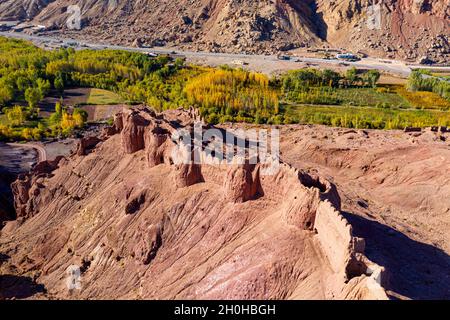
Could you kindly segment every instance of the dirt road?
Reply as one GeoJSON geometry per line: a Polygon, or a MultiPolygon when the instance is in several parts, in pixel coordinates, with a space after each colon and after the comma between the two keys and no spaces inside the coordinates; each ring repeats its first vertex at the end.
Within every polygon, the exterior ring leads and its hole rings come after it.
{"type": "MultiPolygon", "coordinates": [[[[206,64],[216,66],[214,65],[228,64],[232,65],[236,62],[246,64],[249,69],[270,74],[288,70],[297,69],[307,66],[312,66],[317,65],[321,67],[338,68],[343,65],[343,61],[335,59],[330,60],[326,59],[306,57],[296,57],[288,61],[279,60],[276,56],[270,55],[258,55],[219,53],[205,52],[181,51],[177,49],[160,47],[156,48],[138,48],[106,44],[92,43],[65,38],[31,35],[15,32],[0,32],[1,36],[32,41],[38,44],[54,44],[67,47],[69,46],[79,49],[87,48],[97,50],[106,49],[123,50],[140,52],[162,54],[169,54],[186,57],[189,62],[206,64]]],[[[385,59],[365,58],[360,61],[352,62],[345,62],[345,66],[354,66],[358,68],[371,69],[376,69],[405,77],[409,76],[413,68],[433,68],[419,65],[408,65],[402,61],[385,59]]],[[[450,67],[438,67],[442,70],[450,70],[450,67]]]]}

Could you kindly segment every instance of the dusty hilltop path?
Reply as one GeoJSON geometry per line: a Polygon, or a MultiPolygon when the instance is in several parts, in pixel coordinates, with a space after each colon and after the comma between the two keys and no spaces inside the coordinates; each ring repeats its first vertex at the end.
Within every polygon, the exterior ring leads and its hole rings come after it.
{"type": "Polygon", "coordinates": [[[20,178],[13,185],[18,220],[7,223],[0,235],[1,270],[2,298],[53,298],[214,299],[387,299],[385,291],[385,269],[366,258],[364,239],[355,237],[352,228],[340,212],[341,200],[336,187],[323,177],[284,164],[273,174],[266,176],[264,164],[250,165],[177,165],[174,161],[179,144],[170,139],[174,130],[183,128],[191,131],[196,111],[171,110],[158,115],[141,106],[135,110],[125,110],[116,117],[114,125],[105,129],[101,137],[92,137],[81,140],[75,155],[39,163],[31,173],[20,178]],[[69,291],[67,287],[67,269],[72,266],[79,267],[82,275],[82,290],[69,291]]]}
{"type": "Polygon", "coordinates": [[[366,239],[366,253],[370,259],[386,267],[389,272],[389,288],[401,296],[416,299],[450,299],[450,196],[450,133],[425,130],[421,133],[406,133],[399,131],[383,131],[336,129],[319,126],[293,126],[283,128],[281,135],[282,139],[282,158],[296,167],[309,169],[329,179],[335,183],[341,195],[344,215],[352,225],[356,235],[366,239]]]}

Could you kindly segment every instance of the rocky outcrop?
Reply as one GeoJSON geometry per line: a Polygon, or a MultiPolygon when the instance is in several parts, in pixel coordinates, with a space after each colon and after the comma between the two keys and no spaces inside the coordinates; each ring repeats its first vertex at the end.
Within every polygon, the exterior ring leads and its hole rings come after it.
{"type": "Polygon", "coordinates": [[[17,218],[19,217],[27,215],[27,205],[30,198],[29,192],[31,187],[31,179],[29,175],[19,175],[18,179],[11,185],[14,196],[14,204],[16,211],[17,218]]]}
{"type": "Polygon", "coordinates": [[[100,138],[96,137],[87,137],[79,140],[76,147],[76,154],[79,156],[84,156],[86,155],[93,149],[102,141],[100,138]]]}
{"type": "Polygon", "coordinates": [[[303,230],[313,230],[316,217],[317,208],[320,202],[319,191],[318,189],[308,189],[301,193],[294,193],[288,200],[284,217],[287,223],[303,230]]]}
{"type": "Polygon", "coordinates": [[[23,20],[32,18],[40,13],[49,4],[55,0],[25,0],[21,1],[9,0],[5,0],[0,3],[0,20],[17,20],[21,19],[23,20]]]}
{"type": "Polygon", "coordinates": [[[295,169],[287,164],[263,163],[238,165],[225,162],[202,164],[179,164],[170,155],[177,144],[168,136],[178,128],[193,129],[193,120],[189,111],[173,110],[157,115],[146,108],[139,107],[133,110],[124,110],[120,116],[123,120],[123,131],[107,139],[88,156],[75,155],[65,163],[44,163],[15,183],[17,210],[28,219],[12,231],[7,226],[0,239],[0,249],[7,250],[10,243],[24,243],[13,255],[17,270],[43,270],[39,277],[54,297],[65,298],[68,293],[60,275],[71,265],[80,265],[83,270],[83,290],[75,294],[80,298],[181,298],[192,299],[209,298],[236,299],[355,298],[387,298],[382,287],[383,269],[365,258],[363,241],[353,236],[352,229],[340,213],[340,199],[333,184],[319,176],[295,169]]]}
{"type": "Polygon", "coordinates": [[[335,46],[355,51],[361,50],[367,54],[392,58],[407,59],[415,63],[420,56],[427,56],[435,62],[444,63],[449,60],[450,48],[448,44],[450,7],[448,0],[433,1],[399,0],[384,1],[375,9],[371,10],[369,5],[376,2],[366,0],[362,1],[335,1],[319,0],[317,4],[327,29],[327,40],[335,46]],[[368,23],[368,17],[373,17],[375,23],[368,23]]]}
{"type": "Polygon", "coordinates": [[[182,164],[175,167],[174,180],[175,183],[178,188],[185,188],[204,181],[201,171],[201,166],[197,164],[182,164]]]}
{"type": "Polygon", "coordinates": [[[39,205],[42,205],[41,191],[46,186],[42,183],[44,179],[50,177],[52,172],[57,169],[60,163],[63,159],[63,157],[59,157],[52,161],[45,161],[38,164],[35,167],[29,174],[20,174],[18,178],[11,186],[14,197],[14,204],[16,211],[17,218],[25,219],[34,216],[39,210],[39,205]]]}
{"type": "Polygon", "coordinates": [[[155,258],[158,251],[162,244],[163,224],[153,225],[154,224],[149,225],[143,224],[139,229],[137,235],[135,239],[135,245],[133,249],[133,254],[135,259],[142,264],[147,265],[155,258]]]}
{"type": "Polygon", "coordinates": [[[162,164],[168,161],[168,150],[170,150],[169,146],[171,145],[170,137],[171,133],[167,130],[158,126],[150,130],[149,130],[146,136],[146,150],[149,167],[153,167],[162,164]]]}
{"type": "Polygon", "coordinates": [[[138,195],[133,198],[126,204],[125,211],[126,214],[134,214],[140,210],[142,205],[146,202],[147,192],[146,190],[143,191],[138,194],[138,195]]]}
{"type": "Polygon", "coordinates": [[[259,166],[247,164],[244,165],[232,166],[227,170],[227,175],[224,183],[225,197],[228,201],[235,203],[240,203],[255,199],[262,193],[260,183],[260,170],[259,166]]]}
{"type": "Polygon", "coordinates": [[[123,119],[122,140],[122,145],[126,153],[130,154],[136,152],[145,148],[145,142],[144,135],[145,131],[149,124],[149,121],[140,113],[133,111],[122,114],[123,119]]]}

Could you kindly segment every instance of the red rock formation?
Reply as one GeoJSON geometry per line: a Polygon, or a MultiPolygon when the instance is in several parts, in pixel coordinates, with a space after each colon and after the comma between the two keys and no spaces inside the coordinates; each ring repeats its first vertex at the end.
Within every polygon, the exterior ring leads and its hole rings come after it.
{"type": "Polygon", "coordinates": [[[129,154],[134,153],[145,148],[144,136],[144,132],[148,125],[149,125],[149,121],[141,114],[137,112],[133,111],[128,111],[123,114],[122,144],[125,152],[129,154]]]}
{"type": "Polygon", "coordinates": [[[191,127],[192,119],[188,112],[173,110],[157,115],[143,109],[124,111],[124,127],[121,134],[110,137],[89,156],[75,156],[48,175],[60,162],[41,164],[34,172],[15,183],[17,209],[29,218],[16,229],[5,227],[0,237],[0,249],[14,252],[13,260],[18,273],[30,270],[42,270],[37,280],[45,285],[52,297],[67,298],[69,293],[61,276],[69,266],[76,264],[83,269],[83,291],[70,293],[78,298],[228,299],[371,298],[386,299],[382,285],[383,269],[370,261],[363,255],[363,242],[353,236],[351,228],[334,204],[340,201],[332,184],[283,164],[271,175],[263,174],[266,164],[231,166],[225,163],[214,165],[178,165],[165,160],[156,167],[149,168],[147,152],[164,146],[160,153],[164,155],[175,145],[167,140],[161,144],[152,141],[164,129],[164,135],[180,127],[191,127]],[[18,243],[22,244],[15,250],[10,247],[18,243]]]}
{"type": "Polygon", "coordinates": [[[52,172],[58,167],[63,157],[59,157],[52,161],[45,161],[38,164],[35,167],[29,174],[21,174],[15,182],[11,186],[14,197],[14,205],[16,209],[17,218],[27,218],[31,217],[38,212],[38,207],[42,200],[49,200],[40,198],[40,190],[45,188],[42,182],[43,178],[49,177],[52,172]]]}
{"type": "Polygon", "coordinates": [[[260,171],[259,166],[246,164],[245,165],[231,166],[227,171],[227,176],[224,183],[225,194],[225,198],[229,201],[236,203],[240,203],[255,199],[261,192],[260,181],[260,171]]]}
{"type": "Polygon", "coordinates": [[[11,185],[14,196],[14,205],[16,209],[16,213],[17,217],[22,217],[27,215],[27,208],[26,206],[28,202],[30,197],[29,193],[31,186],[31,179],[29,175],[19,175],[18,179],[11,185]]]}
{"type": "Polygon", "coordinates": [[[197,164],[183,164],[175,166],[174,180],[177,187],[180,188],[188,187],[193,185],[204,181],[202,175],[201,170],[201,166],[197,164]]]}
{"type": "Polygon", "coordinates": [[[161,247],[162,241],[163,225],[149,225],[143,224],[145,225],[140,226],[138,233],[135,239],[136,243],[133,249],[134,256],[136,260],[145,265],[150,264],[155,257],[159,248],[161,247]]]}
{"type": "Polygon", "coordinates": [[[302,193],[294,193],[286,200],[289,201],[286,209],[285,216],[286,221],[290,224],[304,230],[313,230],[316,214],[317,208],[320,202],[319,191],[318,189],[312,189],[310,190],[306,190],[302,193]]]}
{"type": "Polygon", "coordinates": [[[87,137],[79,140],[77,144],[77,149],[76,153],[78,156],[82,156],[86,155],[102,141],[102,140],[97,137],[87,137]]]}
{"type": "Polygon", "coordinates": [[[153,129],[148,131],[146,138],[146,150],[149,167],[153,167],[159,165],[167,161],[168,156],[167,151],[171,149],[168,148],[168,144],[170,144],[170,132],[160,127],[157,126],[153,129]]]}

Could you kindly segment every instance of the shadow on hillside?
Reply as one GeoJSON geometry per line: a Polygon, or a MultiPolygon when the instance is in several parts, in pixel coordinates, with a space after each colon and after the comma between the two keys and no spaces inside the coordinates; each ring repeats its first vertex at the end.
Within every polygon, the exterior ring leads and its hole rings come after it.
{"type": "Polygon", "coordinates": [[[1,253],[0,254],[0,265],[4,262],[8,261],[10,257],[8,255],[1,253]]]}
{"type": "Polygon", "coordinates": [[[355,236],[361,237],[366,239],[366,256],[374,262],[385,267],[389,275],[389,280],[388,289],[412,299],[419,299],[423,300],[434,299],[450,299],[450,256],[440,249],[430,245],[415,241],[402,233],[378,222],[366,219],[362,217],[349,213],[344,213],[345,218],[350,222],[353,227],[355,236]]]}
{"type": "Polygon", "coordinates": [[[25,299],[33,296],[38,293],[44,293],[47,291],[43,285],[37,283],[28,277],[9,275],[0,275],[0,299],[25,299]]]}
{"type": "Polygon", "coordinates": [[[15,176],[6,172],[0,164],[0,228],[1,230],[3,221],[13,220],[16,216],[13,204],[14,200],[13,194],[10,185],[15,178],[15,176]]]}
{"type": "Polygon", "coordinates": [[[326,22],[325,23],[324,15],[323,13],[319,13],[318,10],[317,3],[313,0],[310,5],[310,7],[313,13],[311,21],[313,22],[313,26],[315,27],[315,32],[317,36],[323,40],[327,40],[328,36],[328,26],[326,22]]]}

